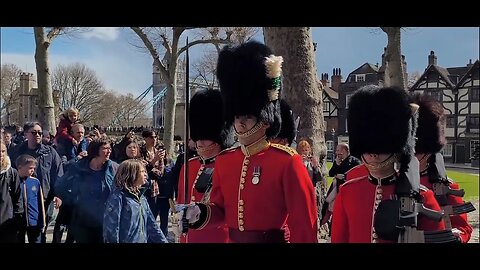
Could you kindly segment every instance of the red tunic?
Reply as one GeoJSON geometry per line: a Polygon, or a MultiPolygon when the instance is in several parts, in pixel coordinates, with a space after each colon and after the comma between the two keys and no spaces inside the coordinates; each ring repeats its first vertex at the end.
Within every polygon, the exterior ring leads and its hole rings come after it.
{"type": "MultiPolygon", "coordinates": [[[[395,184],[383,185],[377,185],[368,180],[368,174],[354,179],[350,179],[345,184],[341,186],[340,191],[335,200],[332,225],[331,243],[363,243],[388,242],[379,238],[373,231],[373,226],[374,214],[376,210],[375,203],[377,198],[383,200],[390,199],[394,192],[395,188],[395,184]]],[[[421,216],[418,219],[418,230],[430,231],[444,230],[445,228],[443,221],[437,222],[421,216]]],[[[432,191],[420,191],[425,207],[439,211],[440,207],[436,200],[432,191]]]]}
{"type": "Polygon", "coordinates": [[[362,164],[361,164],[352,168],[348,171],[346,173],[345,181],[348,181],[352,179],[355,179],[359,177],[364,176],[369,174],[367,167],[362,164]]]}
{"type": "MultiPolygon", "coordinates": [[[[186,237],[182,236],[180,240],[183,243],[224,243],[228,242],[228,233],[227,228],[225,224],[221,224],[214,227],[208,228],[201,230],[189,230],[186,237]]],[[[204,194],[197,191],[194,187],[201,167],[213,167],[215,163],[203,165],[199,157],[196,157],[189,160],[188,177],[188,193],[186,197],[190,199],[189,203],[196,202],[200,202],[202,199],[204,194]]],[[[182,166],[181,171],[179,176],[179,180],[177,202],[182,204],[184,201],[184,166],[182,166]]]]}
{"type": "MultiPolygon", "coordinates": [[[[455,228],[461,231],[460,237],[463,243],[467,243],[470,239],[473,228],[469,224],[467,220],[467,214],[457,215],[449,216],[451,225],[451,228],[455,228]]],[[[447,195],[448,204],[453,206],[463,204],[464,202],[462,198],[457,196],[447,195]]],[[[425,175],[420,178],[420,183],[429,189],[432,190],[432,183],[430,183],[428,175],[425,175]]],[[[459,185],[456,183],[452,183],[448,186],[453,189],[459,189],[459,185]]]]}
{"type": "Polygon", "coordinates": [[[292,149],[282,145],[265,143],[256,153],[248,156],[239,148],[223,152],[217,157],[213,179],[213,187],[209,207],[209,216],[202,226],[216,226],[225,222],[231,231],[239,232],[240,238],[252,231],[257,231],[279,230],[287,225],[290,232],[290,242],[317,242],[317,210],[314,189],[307,171],[300,156],[292,149]],[[257,182],[254,178],[254,170],[260,171],[257,182]]]}

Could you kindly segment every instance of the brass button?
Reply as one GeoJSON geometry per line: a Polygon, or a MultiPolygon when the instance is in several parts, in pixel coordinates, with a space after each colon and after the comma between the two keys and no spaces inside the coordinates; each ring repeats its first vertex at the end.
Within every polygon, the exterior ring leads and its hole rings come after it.
{"type": "Polygon", "coordinates": [[[239,206],[238,208],[239,212],[243,212],[244,211],[244,207],[243,206],[239,206]]]}
{"type": "Polygon", "coordinates": [[[240,189],[243,190],[244,189],[244,185],[242,184],[240,184],[240,189]]]}
{"type": "Polygon", "coordinates": [[[244,231],[244,227],[243,226],[239,226],[239,229],[240,231],[244,231]]]}
{"type": "Polygon", "coordinates": [[[377,243],[377,241],[378,240],[374,239],[373,238],[372,243],[377,243]]]}
{"type": "Polygon", "coordinates": [[[243,177],[241,177],[240,182],[242,184],[246,183],[245,182],[245,178],[243,177]]]}
{"type": "Polygon", "coordinates": [[[239,212],[241,213],[238,213],[238,217],[241,218],[245,217],[244,216],[243,212],[239,212]]]}
{"type": "Polygon", "coordinates": [[[376,192],[379,194],[383,193],[383,190],[380,188],[378,188],[376,192]]]}
{"type": "Polygon", "coordinates": [[[244,159],[244,164],[247,165],[251,162],[247,159],[245,161],[244,159]]]}
{"type": "Polygon", "coordinates": [[[239,200],[239,205],[242,206],[244,205],[244,201],[243,200],[239,200]]]}
{"type": "Polygon", "coordinates": [[[247,174],[247,172],[242,172],[241,175],[243,177],[245,177],[247,174]]]}
{"type": "Polygon", "coordinates": [[[247,166],[243,166],[242,169],[242,171],[247,171],[248,169],[248,167],[247,166]]]}
{"type": "Polygon", "coordinates": [[[382,198],[382,194],[377,194],[376,197],[377,200],[381,200],[382,198]]]}
{"type": "Polygon", "coordinates": [[[373,238],[376,239],[378,238],[378,235],[374,232],[372,235],[373,238]]]}
{"type": "Polygon", "coordinates": [[[244,224],[244,223],[243,219],[239,219],[239,221],[238,221],[240,226],[243,226],[244,224]]]}

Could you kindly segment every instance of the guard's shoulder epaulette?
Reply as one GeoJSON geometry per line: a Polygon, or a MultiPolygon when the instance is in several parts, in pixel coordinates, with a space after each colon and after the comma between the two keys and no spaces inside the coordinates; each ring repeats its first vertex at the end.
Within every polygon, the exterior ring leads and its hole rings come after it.
{"type": "Polygon", "coordinates": [[[240,148],[240,145],[232,147],[222,150],[218,155],[222,155],[228,153],[234,152],[236,149],[240,148]]]}
{"type": "Polygon", "coordinates": [[[272,147],[276,149],[282,150],[282,151],[287,153],[292,156],[298,153],[297,152],[295,149],[294,149],[290,147],[284,145],[278,144],[271,144],[272,147]]]}
{"type": "Polygon", "coordinates": [[[190,157],[189,162],[200,158],[200,156],[196,156],[191,158],[190,157]]]}

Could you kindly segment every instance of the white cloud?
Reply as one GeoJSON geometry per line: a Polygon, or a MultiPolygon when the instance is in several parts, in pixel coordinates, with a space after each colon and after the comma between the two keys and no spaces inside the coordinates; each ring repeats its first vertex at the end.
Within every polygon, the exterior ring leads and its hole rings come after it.
{"type": "Polygon", "coordinates": [[[118,27],[93,27],[91,30],[86,32],[82,34],[83,37],[88,39],[92,38],[96,38],[102,40],[108,41],[112,41],[116,40],[119,36],[120,33],[118,27]]]}
{"type": "MultiPolygon", "coordinates": [[[[50,54],[51,70],[60,64],[66,65],[78,62],[84,64],[89,68],[95,71],[98,77],[104,84],[105,88],[124,94],[131,93],[136,97],[152,84],[152,77],[150,59],[147,54],[146,58],[134,59],[124,59],[113,53],[99,57],[79,57],[50,54]]],[[[33,54],[6,53],[2,53],[1,58],[1,64],[16,64],[22,71],[32,73],[36,76],[36,68],[33,54]]]]}

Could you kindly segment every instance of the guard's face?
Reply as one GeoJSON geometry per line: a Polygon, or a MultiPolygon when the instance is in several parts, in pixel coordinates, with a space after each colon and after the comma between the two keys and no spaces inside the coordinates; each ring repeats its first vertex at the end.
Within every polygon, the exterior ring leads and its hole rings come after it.
{"type": "Polygon", "coordinates": [[[380,164],[381,163],[388,159],[391,155],[392,154],[380,154],[366,153],[362,155],[364,160],[369,164],[374,165],[380,164]]]}
{"type": "Polygon", "coordinates": [[[195,142],[197,150],[199,147],[200,149],[203,148],[210,146],[213,144],[215,144],[215,142],[211,140],[198,140],[195,142]]]}
{"type": "Polygon", "coordinates": [[[235,116],[234,124],[235,128],[236,131],[240,134],[247,132],[249,130],[254,127],[257,122],[257,118],[255,116],[251,115],[247,115],[245,116],[235,116]]]}

